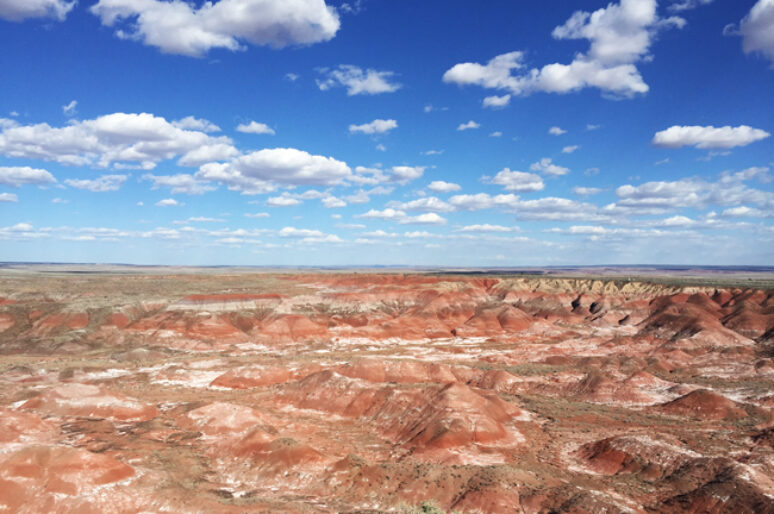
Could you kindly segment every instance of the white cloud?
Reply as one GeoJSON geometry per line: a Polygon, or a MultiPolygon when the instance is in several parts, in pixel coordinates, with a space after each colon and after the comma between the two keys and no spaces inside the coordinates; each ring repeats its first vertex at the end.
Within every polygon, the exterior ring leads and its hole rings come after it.
{"type": "Polygon", "coordinates": [[[667,8],[673,12],[679,12],[694,9],[702,5],[706,5],[710,4],[714,0],[673,0],[673,3],[667,8]]]}
{"type": "Polygon", "coordinates": [[[164,207],[177,206],[181,206],[185,204],[180,202],[172,198],[168,198],[166,199],[161,200],[155,204],[157,206],[164,207]]]}
{"type": "Polygon", "coordinates": [[[680,208],[705,208],[711,205],[734,206],[745,204],[755,204],[764,208],[774,205],[774,193],[749,188],[745,185],[745,181],[761,177],[760,172],[746,170],[736,173],[725,172],[717,183],[694,179],[686,179],[668,182],[664,181],[648,182],[638,186],[624,185],[616,189],[617,202],[604,208],[608,213],[641,214],[656,214],[680,208]]]}
{"type": "Polygon", "coordinates": [[[665,130],[656,133],[652,141],[655,146],[673,148],[680,148],[684,146],[694,146],[701,149],[728,149],[740,146],[745,146],[770,136],[769,132],[743,125],[737,127],[725,126],[721,127],[707,126],[673,126],[665,130]]]}
{"type": "Polygon", "coordinates": [[[399,83],[391,82],[394,72],[388,71],[379,71],[371,69],[364,70],[356,66],[350,65],[341,65],[334,69],[323,68],[319,70],[325,77],[316,81],[320,90],[326,91],[334,87],[342,86],[346,88],[348,96],[363,95],[371,95],[395,92],[403,86],[399,83]]]}
{"type": "Polygon", "coordinates": [[[187,117],[172,122],[172,125],[178,128],[186,130],[196,130],[209,133],[210,132],[219,132],[221,131],[220,127],[205,119],[198,119],[193,116],[187,116],[187,117]]]}
{"type": "Polygon", "coordinates": [[[265,212],[261,212],[259,213],[246,213],[245,212],[244,217],[255,219],[269,218],[270,214],[265,212]]]}
{"type": "Polygon", "coordinates": [[[444,150],[428,150],[424,152],[422,152],[422,155],[430,156],[437,155],[442,155],[444,152],[444,150]]]}
{"type": "Polygon", "coordinates": [[[488,108],[496,109],[505,107],[509,105],[511,98],[510,94],[499,96],[489,96],[484,98],[483,102],[483,107],[488,108]]]}
{"type": "Polygon", "coordinates": [[[738,32],[743,37],[743,49],[745,53],[761,53],[769,59],[774,67],[774,0],[758,0],[744,19],[740,22],[738,32]]]}
{"type": "Polygon", "coordinates": [[[582,196],[594,195],[599,193],[603,191],[602,189],[593,187],[578,187],[573,187],[573,193],[577,195],[582,196]]]}
{"type": "Polygon", "coordinates": [[[284,78],[291,82],[293,82],[297,81],[300,77],[300,75],[295,73],[287,73],[284,78]]]}
{"type": "Polygon", "coordinates": [[[198,8],[181,0],[164,1],[160,0],[100,0],[89,9],[105,26],[116,27],[116,36],[122,39],[137,40],[147,45],[159,48],[162,52],[197,57],[203,56],[212,48],[221,48],[233,51],[244,49],[242,42],[279,48],[291,45],[305,45],[331,40],[341,26],[335,10],[325,4],[324,0],[222,0],[216,3],[206,2],[198,8]]]}
{"type": "Polygon", "coordinates": [[[567,133],[567,131],[557,126],[553,126],[548,130],[548,134],[557,136],[562,135],[567,133]]]}
{"type": "Polygon", "coordinates": [[[511,75],[512,70],[517,70],[524,67],[523,61],[524,53],[519,51],[515,51],[494,57],[485,65],[474,63],[464,63],[458,64],[446,71],[443,77],[444,82],[462,85],[477,85],[489,89],[501,89],[513,91],[516,95],[520,90],[519,79],[511,75]]]}
{"type": "Polygon", "coordinates": [[[275,148],[262,150],[243,155],[226,163],[207,163],[196,174],[196,178],[223,183],[233,190],[241,191],[247,194],[258,194],[272,191],[279,185],[290,186],[297,185],[338,185],[351,176],[351,170],[346,164],[333,158],[310,154],[301,150],[290,148],[275,148]]]}
{"type": "Polygon", "coordinates": [[[2,0],[0,3],[0,18],[11,21],[17,22],[32,18],[52,18],[63,21],[76,4],[76,0],[69,1],[65,0],[2,0]]]}
{"type": "Polygon", "coordinates": [[[381,143],[376,145],[376,150],[383,152],[387,151],[387,147],[383,144],[382,145],[381,143]]]}
{"type": "Polygon", "coordinates": [[[480,124],[472,120],[469,121],[469,122],[461,124],[457,127],[457,130],[460,131],[475,129],[476,129],[480,128],[480,124]]]}
{"type": "Polygon", "coordinates": [[[503,133],[500,131],[495,131],[491,133],[488,135],[491,137],[497,138],[502,137],[503,133]]]}
{"type": "Polygon", "coordinates": [[[403,203],[399,202],[390,202],[388,206],[404,211],[418,211],[442,213],[452,212],[456,210],[453,206],[435,197],[429,196],[403,203]]]}
{"type": "Polygon", "coordinates": [[[371,219],[379,219],[387,221],[395,221],[401,224],[418,224],[441,225],[446,224],[447,220],[435,213],[427,213],[416,216],[408,216],[404,211],[391,208],[387,208],[381,211],[372,209],[365,213],[357,216],[358,218],[371,219]]]}
{"type": "Polygon", "coordinates": [[[591,124],[587,124],[586,129],[588,131],[592,131],[597,130],[602,127],[600,126],[602,125],[591,124]]]}
{"type": "Polygon", "coordinates": [[[532,192],[544,189],[544,183],[541,177],[538,175],[530,173],[510,170],[508,167],[499,172],[491,179],[490,183],[502,186],[508,191],[523,192],[532,192]]]}
{"type": "Polygon", "coordinates": [[[346,202],[334,196],[328,196],[321,199],[321,202],[325,208],[342,208],[347,206],[346,202]]]}
{"type": "Polygon", "coordinates": [[[770,218],[774,217],[774,206],[766,210],[744,206],[736,207],[727,209],[722,212],[722,217],[743,218],[770,218]]]}
{"type": "Polygon", "coordinates": [[[603,216],[598,213],[598,207],[592,204],[582,203],[564,198],[554,197],[547,197],[534,200],[518,201],[513,206],[516,216],[521,219],[529,220],[562,221],[571,221],[584,219],[597,220],[603,219],[607,220],[607,217],[603,216]]]}
{"type": "Polygon", "coordinates": [[[72,100],[71,102],[66,105],[62,106],[62,110],[64,115],[69,116],[74,116],[77,112],[77,106],[78,102],[76,100],[72,100]]]}
{"type": "Polygon", "coordinates": [[[385,171],[380,168],[371,168],[360,166],[356,166],[354,174],[347,180],[359,184],[373,185],[389,181],[389,178],[385,172],[385,171]]]}
{"type": "Polygon", "coordinates": [[[552,63],[537,69],[526,70],[523,52],[516,51],[497,56],[484,65],[473,63],[463,63],[455,65],[444,74],[443,81],[463,85],[477,85],[485,88],[505,90],[514,95],[525,95],[533,92],[566,93],[589,87],[599,88],[605,94],[621,97],[629,97],[647,92],[649,88],[642,78],[635,64],[649,56],[650,45],[659,29],[671,26],[683,27],[685,20],[674,17],[662,20],[656,13],[657,0],[620,0],[594,12],[577,11],[562,25],[555,28],[552,34],[555,39],[587,39],[590,44],[587,53],[578,53],[570,64],[552,63]]]}
{"type": "Polygon", "coordinates": [[[538,162],[534,163],[529,167],[533,171],[537,171],[546,174],[556,176],[560,176],[568,174],[571,171],[567,168],[554,164],[550,158],[543,158],[538,162]]]}
{"type": "Polygon", "coordinates": [[[662,220],[658,223],[658,226],[669,227],[686,227],[695,225],[697,222],[694,220],[685,216],[680,215],[676,215],[666,219],[662,220]]]}
{"type": "Polygon", "coordinates": [[[740,181],[757,180],[762,183],[770,183],[774,178],[769,174],[770,168],[768,167],[751,167],[744,170],[734,173],[727,171],[721,174],[721,178],[720,181],[724,183],[731,183],[740,181]]]}
{"type": "Polygon", "coordinates": [[[447,220],[435,213],[426,213],[417,216],[409,217],[399,220],[400,225],[401,224],[434,225],[443,225],[447,223],[447,220]]]}
{"type": "Polygon", "coordinates": [[[196,195],[215,190],[217,188],[208,182],[200,180],[189,174],[180,174],[164,176],[159,176],[151,174],[144,174],[141,178],[141,180],[153,182],[152,190],[164,187],[170,188],[172,194],[183,194],[196,195]]]}
{"type": "Polygon", "coordinates": [[[353,124],[349,126],[349,132],[354,133],[359,132],[365,134],[383,134],[398,127],[396,120],[392,119],[385,120],[383,119],[376,119],[369,123],[358,125],[353,124]]]}
{"type": "Polygon", "coordinates": [[[402,219],[406,217],[406,213],[392,208],[387,208],[381,211],[372,209],[365,213],[356,217],[367,219],[397,220],[402,219]]]}
{"type": "Polygon", "coordinates": [[[517,202],[519,197],[513,194],[506,194],[491,196],[485,193],[480,193],[471,195],[469,194],[452,196],[447,202],[460,210],[465,210],[469,211],[489,209],[495,207],[507,207],[511,206],[517,202]]]}
{"type": "Polygon", "coordinates": [[[18,197],[16,194],[8,193],[0,193],[0,203],[7,203],[18,202],[18,197]]]}
{"type": "Polygon", "coordinates": [[[111,165],[123,168],[139,167],[145,169],[153,169],[160,161],[180,156],[180,165],[197,165],[199,160],[203,158],[220,160],[238,153],[228,137],[213,137],[203,132],[182,129],[164,119],[147,113],[134,114],[115,113],[88,120],[73,122],[64,127],[56,128],[44,123],[26,126],[6,125],[0,133],[0,154],[10,157],[47,160],[67,165],[107,167],[111,165]]]}
{"type": "Polygon", "coordinates": [[[5,185],[15,187],[19,187],[23,185],[43,185],[56,183],[56,180],[52,174],[46,170],[27,167],[4,167],[0,166],[0,185],[5,185]]]}
{"type": "Polygon", "coordinates": [[[519,227],[508,227],[499,225],[483,224],[478,224],[474,225],[465,226],[459,229],[460,232],[490,233],[503,233],[510,232],[519,231],[519,227]]]}
{"type": "Polygon", "coordinates": [[[322,232],[318,230],[308,229],[300,229],[293,227],[285,227],[279,231],[280,237],[300,238],[315,237],[322,237],[326,236],[322,232]]]}
{"type": "Polygon", "coordinates": [[[107,192],[119,190],[128,177],[127,175],[119,175],[103,175],[95,179],[66,179],[65,183],[74,188],[87,190],[93,192],[107,192]]]}
{"type": "Polygon", "coordinates": [[[287,193],[284,193],[277,197],[272,197],[267,200],[265,204],[275,207],[289,207],[298,205],[302,203],[302,201],[295,197],[287,193]]]}
{"type": "Polygon", "coordinates": [[[265,124],[254,121],[252,121],[248,124],[239,124],[236,129],[238,132],[254,134],[260,134],[275,135],[276,133],[272,128],[265,124]]]}
{"type": "Polygon", "coordinates": [[[451,183],[443,181],[433,181],[427,186],[430,190],[441,193],[446,193],[453,192],[461,190],[461,186],[455,183],[451,183]]]}
{"type": "Polygon", "coordinates": [[[578,145],[568,145],[570,146],[566,146],[562,149],[562,153],[569,154],[573,153],[579,149],[581,147],[578,145]]]}
{"type": "Polygon", "coordinates": [[[425,170],[425,166],[394,166],[391,168],[392,180],[403,183],[420,178],[423,174],[425,170]]]}

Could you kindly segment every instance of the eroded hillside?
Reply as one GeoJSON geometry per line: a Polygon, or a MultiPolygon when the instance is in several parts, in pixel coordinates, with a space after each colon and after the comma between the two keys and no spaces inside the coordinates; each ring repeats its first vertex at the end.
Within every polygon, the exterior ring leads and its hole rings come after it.
{"type": "Polygon", "coordinates": [[[431,504],[445,510],[472,512],[774,512],[774,293],[765,290],[690,288],[633,282],[572,279],[367,274],[203,275],[76,275],[4,277],[0,282],[0,509],[12,512],[297,512],[412,511],[431,504]]]}

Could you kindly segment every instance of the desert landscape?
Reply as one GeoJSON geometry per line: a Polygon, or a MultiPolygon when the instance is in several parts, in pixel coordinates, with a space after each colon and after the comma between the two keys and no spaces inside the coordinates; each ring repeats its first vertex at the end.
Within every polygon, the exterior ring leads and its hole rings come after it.
{"type": "Polygon", "coordinates": [[[774,512],[774,293],[770,276],[706,273],[691,285],[672,272],[627,278],[620,273],[585,278],[557,272],[534,274],[373,271],[294,271],[70,268],[17,266],[3,269],[0,280],[0,512],[579,512],[774,512]]]}

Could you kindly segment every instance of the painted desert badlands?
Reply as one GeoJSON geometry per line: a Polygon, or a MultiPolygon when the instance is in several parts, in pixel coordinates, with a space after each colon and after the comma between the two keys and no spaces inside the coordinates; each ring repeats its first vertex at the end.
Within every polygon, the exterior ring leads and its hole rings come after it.
{"type": "Polygon", "coordinates": [[[774,291],[761,288],[610,279],[403,273],[220,273],[5,273],[0,275],[0,512],[527,512],[685,512],[774,513],[774,291]]]}

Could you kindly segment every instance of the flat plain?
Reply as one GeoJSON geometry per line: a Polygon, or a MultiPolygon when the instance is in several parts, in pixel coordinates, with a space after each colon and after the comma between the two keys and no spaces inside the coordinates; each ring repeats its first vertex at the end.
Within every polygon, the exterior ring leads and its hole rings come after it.
{"type": "Polygon", "coordinates": [[[0,512],[39,512],[774,512],[774,272],[746,270],[580,269],[472,271],[340,270],[313,271],[18,265],[0,271],[0,512]]]}

